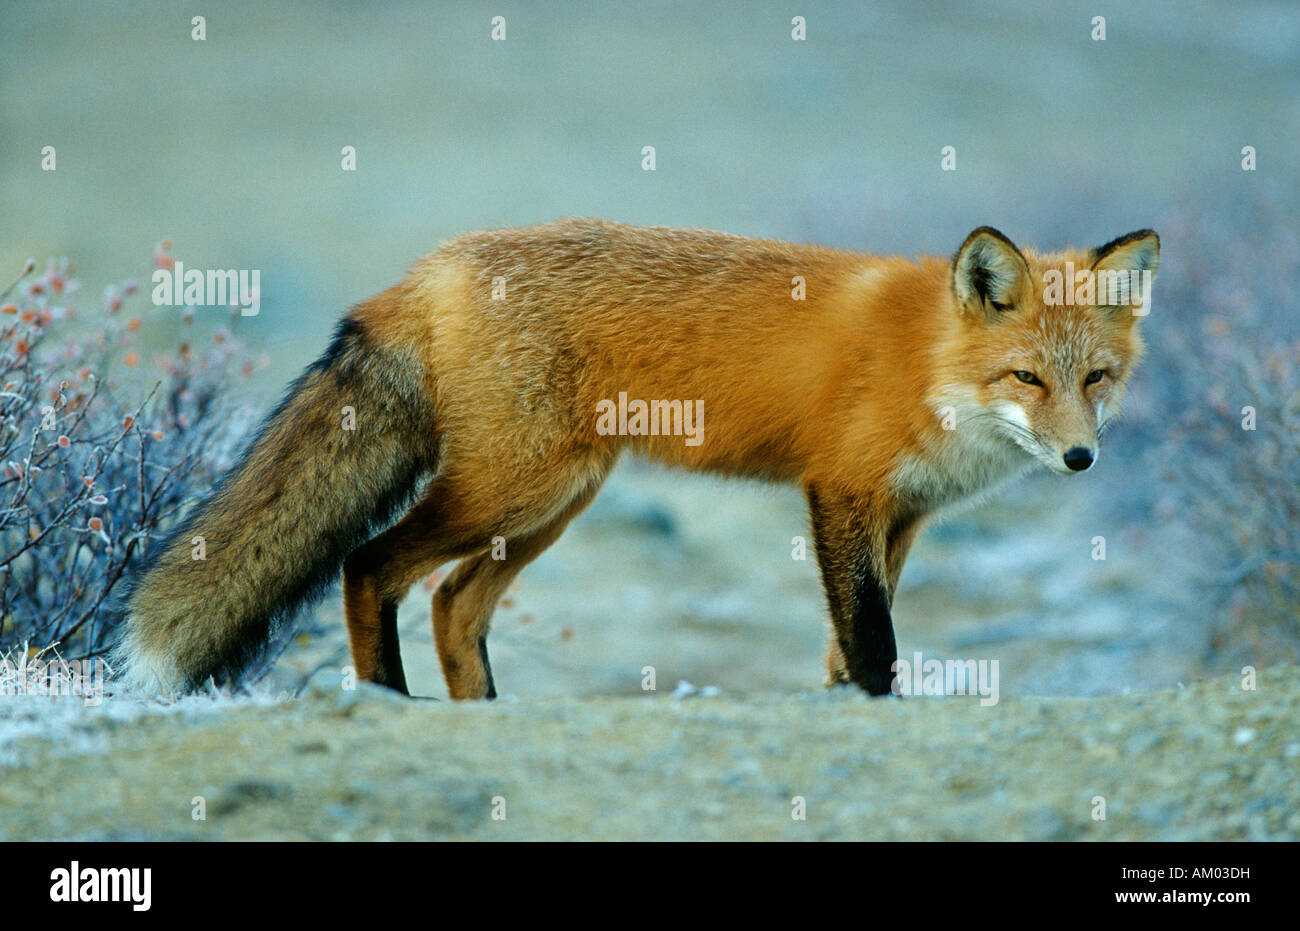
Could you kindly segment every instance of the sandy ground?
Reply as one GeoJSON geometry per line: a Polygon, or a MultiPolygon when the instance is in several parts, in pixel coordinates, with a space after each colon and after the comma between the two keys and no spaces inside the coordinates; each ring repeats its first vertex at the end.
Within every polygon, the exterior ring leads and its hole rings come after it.
{"type": "Polygon", "coordinates": [[[111,699],[95,709],[71,699],[8,699],[0,753],[9,766],[0,780],[0,839],[739,839],[1300,840],[1299,669],[1264,671],[1252,692],[1237,678],[1218,679],[1175,690],[1096,698],[1006,698],[988,707],[974,697],[869,699],[850,691],[672,697],[663,690],[636,698],[554,699],[469,704],[407,700],[371,686],[344,692],[330,676],[317,676],[298,701],[235,701],[195,698],[167,709],[111,699]],[[39,719],[42,736],[19,736],[23,720],[39,719]]]}

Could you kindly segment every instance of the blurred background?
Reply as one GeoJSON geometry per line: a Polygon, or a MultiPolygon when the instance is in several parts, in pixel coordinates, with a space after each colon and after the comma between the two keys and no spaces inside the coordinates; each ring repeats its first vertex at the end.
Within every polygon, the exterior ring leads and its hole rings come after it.
{"type": "MultiPolygon", "coordinates": [[[[397,281],[420,255],[457,232],[583,215],[641,224],[697,226],[874,252],[950,254],[972,228],[987,223],[1038,249],[1096,245],[1136,228],[1157,228],[1163,245],[1145,366],[1094,470],[1074,481],[1038,473],[930,528],[912,553],[894,609],[901,655],[999,660],[1004,693],[1090,694],[1145,689],[1297,658],[1300,648],[1300,324],[1297,313],[1300,104],[1300,7],[1289,3],[801,3],[204,3],[6,3],[0,6],[0,264],[6,284],[28,257],[67,256],[80,266],[80,320],[92,319],[103,288],[131,277],[145,283],[160,240],[188,267],[260,269],[261,314],[232,321],[219,309],[199,308],[195,328],[230,329],[260,366],[232,392],[259,411],[323,348],[335,319],[351,304],[397,281]],[[356,171],[341,171],[342,147],[356,147],[356,171]],[[955,148],[957,171],[940,170],[942,147],[955,148]],[[492,16],[505,16],[506,41],[491,40],[492,16]],[[656,171],[641,170],[645,145],[656,147],[656,171]],[[57,170],[41,170],[44,147],[56,148],[57,170]],[[805,18],[807,40],[791,39],[793,16],[805,18]],[[1243,147],[1254,147],[1257,170],[1243,171],[1243,147]],[[1241,429],[1244,407],[1255,410],[1256,429],[1241,429]],[[201,12],[207,38],[191,38],[201,12]]],[[[681,475],[629,460],[561,541],[527,570],[498,612],[490,642],[499,691],[520,696],[638,692],[644,666],[655,666],[660,690],[683,680],[736,692],[817,687],[827,623],[815,562],[792,559],[792,538],[809,532],[798,491],[681,475]]],[[[337,596],[310,614],[274,676],[288,687],[321,665],[347,662],[337,596]]],[[[400,616],[408,678],[417,694],[444,695],[428,625],[430,591],[417,585],[400,616]]],[[[150,307],[146,291],[135,299],[146,346],[176,342],[181,311],[150,307]]]]}

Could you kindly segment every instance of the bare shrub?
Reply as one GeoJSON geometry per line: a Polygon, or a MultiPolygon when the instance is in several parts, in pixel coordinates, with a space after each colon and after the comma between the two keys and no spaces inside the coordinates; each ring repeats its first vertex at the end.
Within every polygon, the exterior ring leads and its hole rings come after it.
{"type": "MultiPolygon", "coordinates": [[[[110,647],[122,615],[121,590],[153,539],[173,524],[190,500],[209,487],[229,464],[234,445],[248,422],[247,409],[230,404],[235,379],[251,375],[253,367],[227,329],[217,328],[197,351],[193,309],[146,308],[130,317],[127,306],[144,302],[134,281],[108,287],[97,310],[81,315],[75,302],[79,284],[67,260],[53,260],[37,275],[34,261],[0,297],[0,650],[43,650],[55,644],[68,659],[96,657],[110,647]],[[170,351],[156,350],[166,329],[180,332],[170,351]],[[161,319],[179,313],[181,321],[161,319]]],[[[167,268],[173,260],[163,242],[152,263],[167,268]]]]}
{"type": "Polygon", "coordinates": [[[1156,300],[1166,318],[1152,345],[1145,432],[1163,438],[1150,452],[1149,475],[1158,477],[1152,515],[1181,534],[1180,548],[1188,558],[1196,588],[1189,594],[1195,613],[1208,615],[1205,656],[1249,663],[1300,660],[1300,320],[1296,298],[1300,285],[1300,241],[1294,221],[1276,201],[1252,205],[1239,219],[1178,217],[1161,230],[1166,253],[1172,245],[1178,256],[1168,275],[1163,258],[1156,300]]]}

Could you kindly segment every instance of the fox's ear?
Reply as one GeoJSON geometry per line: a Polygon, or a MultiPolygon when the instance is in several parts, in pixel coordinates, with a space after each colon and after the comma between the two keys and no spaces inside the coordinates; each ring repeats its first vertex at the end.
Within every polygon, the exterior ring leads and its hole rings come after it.
{"type": "Polygon", "coordinates": [[[958,304],[958,311],[975,319],[995,319],[1013,307],[1022,297],[1030,276],[1027,262],[1013,243],[998,230],[987,226],[976,229],[968,236],[955,256],[952,265],[952,288],[958,304]]]}
{"type": "Polygon", "coordinates": [[[1096,283],[1096,303],[1099,309],[1114,314],[1131,309],[1130,320],[1148,313],[1150,297],[1148,286],[1157,270],[1159,259],[1159,237],[1153,230],[1144,229],[1121,236],[1091,251],[1092,269],[1096,283]]]}
{"type": "Polygon", "coordinates": [[[1119,237],[1091,251],[1093,271],[1135,272],[1150,271],[1153,275],[1158,267],[1160,243],[1158,235],[1151,229],[1143,229],[1119,237]]]}

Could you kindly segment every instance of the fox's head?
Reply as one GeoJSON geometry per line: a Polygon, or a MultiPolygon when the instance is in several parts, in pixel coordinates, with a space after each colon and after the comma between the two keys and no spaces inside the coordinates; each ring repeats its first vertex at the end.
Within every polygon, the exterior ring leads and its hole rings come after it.
{"type": "Polygon", "coordinates": [[[1098,248],[1042,255],[1019,249],[998,230],[982,226],[968,236],[953,259],[951,285],[959,323],[951,378],[962,387],[980,427],[1013,442],[1054,471],[1065,474],[1087,470],[1098,457],[1100,433],[1119,410],[1126,383],[1143,350],[1136,322],[1149,310],[1149,288],[1158,264],[1160,239],[1151,229],[1129,233],[1098,248]]]}

